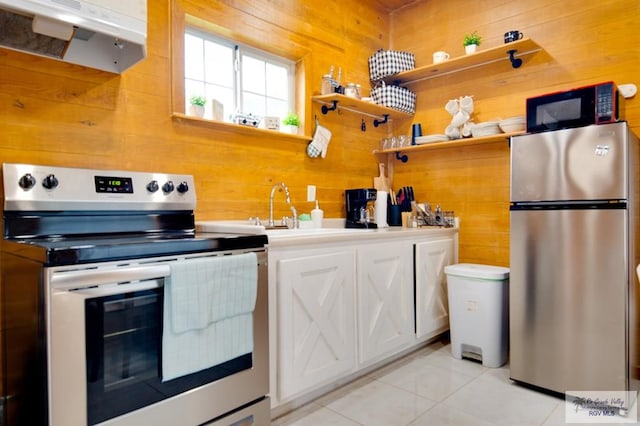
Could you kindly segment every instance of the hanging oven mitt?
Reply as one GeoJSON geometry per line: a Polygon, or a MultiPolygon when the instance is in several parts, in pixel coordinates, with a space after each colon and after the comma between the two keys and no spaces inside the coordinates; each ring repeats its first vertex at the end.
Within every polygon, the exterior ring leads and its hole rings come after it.
{"type": "Polygon", "coordinates": [[[314,135],[312,140],[307,147],[307,152],[308,156],[312,158],[316,158],[321,155],[323,159],[326,157],[327,149],[332,135],[331,131],[324,127],[320,125],[316,118],[316,127],[314,135]]]}

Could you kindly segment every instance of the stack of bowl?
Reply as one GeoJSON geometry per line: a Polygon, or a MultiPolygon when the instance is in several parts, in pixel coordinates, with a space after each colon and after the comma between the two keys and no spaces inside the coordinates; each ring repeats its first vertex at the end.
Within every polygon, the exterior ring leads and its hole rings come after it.
{"type": "Polygon", "coordinates": [[[506,133],[516,132],[525,130],[525,116],[517,116],[502,120],[499,122],[499,126],[502,131],[506,133]]]}
{"type": "Polygon", "coordinates": [[[473,137],[477,137],[488,136],[497,134],[502,133],[497,121],[486,121],[488,122],[483,122],[471,125],[471,133],[473,137]]]}

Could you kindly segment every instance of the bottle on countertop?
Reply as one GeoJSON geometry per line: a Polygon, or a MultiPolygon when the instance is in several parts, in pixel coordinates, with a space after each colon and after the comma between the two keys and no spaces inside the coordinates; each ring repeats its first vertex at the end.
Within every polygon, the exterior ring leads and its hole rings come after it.
{"type": "Polygon", "coordinates": [[[318,200],[316,200],[316,207],[311,212],[311,218],[313,225],[314,228],[322,228],[323,215],[324,215],[323,211],[319,207],[318,200]]]}

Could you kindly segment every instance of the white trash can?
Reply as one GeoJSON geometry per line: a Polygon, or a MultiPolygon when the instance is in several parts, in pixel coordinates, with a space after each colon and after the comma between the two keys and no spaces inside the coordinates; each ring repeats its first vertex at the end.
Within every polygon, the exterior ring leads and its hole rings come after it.
{"type": "Polygon", "coordinates": [[[444,271],[447,275],[451,346],[453,357],[461,360],[463,356],[476,359],[481,359],[483,366],[495,368],[505,365],[508,355],[508,294],[509,268],[494,266],[474,264],[455,264],[444,267],[444,271]]]}

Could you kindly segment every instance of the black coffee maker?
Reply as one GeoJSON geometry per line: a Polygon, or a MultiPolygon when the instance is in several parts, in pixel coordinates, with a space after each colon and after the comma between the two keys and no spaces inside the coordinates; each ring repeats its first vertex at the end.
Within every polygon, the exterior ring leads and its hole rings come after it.
{"type": "Polygon", "coordinates": [[[350,189],[345,191],[346,207],[346,228],[377,228],[375,221],[375,215],[374,204],[376,199],[377,193],[376,189],[370,188],[362,188],[360,189],[350,189]]]}

